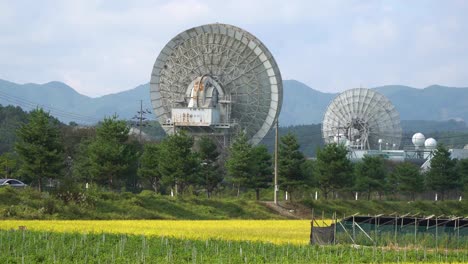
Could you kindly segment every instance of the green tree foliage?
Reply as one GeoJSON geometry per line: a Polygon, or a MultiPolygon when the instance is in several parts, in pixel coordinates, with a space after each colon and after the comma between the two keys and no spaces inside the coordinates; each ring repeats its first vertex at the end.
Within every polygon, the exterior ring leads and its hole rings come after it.
{"type": "Polygon", "coordinates": [[[94,127],[80,127],[76,125],[70,126],[61,126],[61,133],[62,143],[64,147],[64,152],[65,156],[69,156],[74,159],[77,157],[81,143],[88,141],[92,139],[96,136],[96,131],[94,127]]]}
{"type": "Polygon", "coordinates": [[[116,115],[111,118],[105,118],[103,122],[96,128],[96,136],[87,147],[87,151],[85,153],[88,158],[88,167],[90,170],[90,174],[94,180],[101,184],[107,184],[111,188],[117,187],[119,182],[123,179],[126,174],[131,174],[128,170],[133,167],[136,160],[136,154],[134,150],[130,145],[128,133],[129,133],[129,129],[124,121],[118,120],[116,115]]]}
{"type": "Polygon", "coordinates": [[[260,200],[260,190],[267,188],[272,184],[272,158],[268,151],[267,147],[264,145],[259,145],[254,147],[249,143],[245,134],[241,133],[234,141],[230,149],[228,158],[226,165],[228,176],[228,181],[235,185],[237,188],[237,195],[239,196],[241,187],[245,187],[254,189],[256,193],[256,199],[260,200]]]}
{"type": "Polygon", "coordinates": [[[130,135],[127,143],[129,156],[129,161],[130,161],[128,169],[125,172],[123,176],[125,180],[126,186],[129,190],[133,190],[133,192],[137,192],[141,191],[141,188],[138,181],[139,181],[138,177],[139,159],[143,151],[143,145],[135,135],[130,135]]]}
{"type": "Polygon", "coordinates": [[[377,191],[380,195],[385,190],[385,186],[386,170],[383,158],[379,156],[373,156],[365,155],[361,162],[357,163],[355,167],[355,189],[358,191],[365,191],[368,196],[369,201],[372,193],[372,192],[377,191]]]}
{"type": "Polygon", "coordinates": [[[155,192],[157,193],[161,184],[161,179],[162,177],[159,166],[160,152],[160,148],[159,144],[149,143],[144,146],[144,150],[140,158],[140,167],[138,170],[138,175],[149,183],[155,192]]]}
{"type": "Polygon", "coordinates": [[[468,193],[468,159],[462,159],[458,161],[456,167],[456,171],[460,179],[461,185],[463,186],[463,190],[468,193]]]}
{"type": "Polygon", "coordinates": [[[313,160],[304,160],[306,161],[302,164],[301,169],[304,176],[305,182],[306,185],[310,187],[314,187],[318,186],[317,179],[316,181],[315,174],[315,167],[316,162],[313,160]]]}
{"type": "Polygon", "coordinates": [[[352,165],[347,156],[348,151],[344,145],[332,143],[327,145],[323,148],[317,150],[317,158],[315,166],[315,176],[320,188],[323,193],[326,200],[330,191],[333,195],[336,191],[352,185],[352,165]]]}
{"type": "Polygon", "coordinates": [[[76,153],[73,158],[73,162],[71,170],[72,170],[72,176],[76,181],[88,183],[93,181],[93,177],[91,165],[91,161],[88,154],[89,152],[89,146],[94,139],[88,139],[88,140],[81,141],[77,147],[76,153]]]}
{"type": "Polygon", "coordinates": [[[192,152],[192,148],[194,143],[194,139],[182,131],[180,132],[169,136],[162,141],[160,145],[160,154],[159,165],[160,171],[163,176],[163,182],[175,188],[175,194],[182,193],[187,185],[194,182],[196,177],[200,163],[195,153],[192,152]]]}
{"type": "MultiPolygon", "coordinates": [[[[301,152],[308,157],[312,157],[316,155],[316,149],[324,146],[321,131],[321,124],[312,124],[308,125],[297,125],[285,127],[279,127],[279,136],[281,137],[290,133],[296,135],[298,143],[299,143],[301,152]]],[[[267,134],[260,143],[266,145],[271,154],[274,151],[275,143],[275,130],[271,129],[267,134]]]]}
{"type": "Polygon", "coordinates": [[[205,188],[208,198],[210,198],[212,193],[218,186],[223,180],[223,176],[220,170],[219,162],[219,158],[220,154],[217,146],[215,142],[210,138],[206,136],[200,138],[198,142],[198,153],[201,164],[200,170],[200,174],[198,178],[199,183],[205,188]]]}
{"type": "Polygon", "coordinates": [[[265,145],[258,145],[253,147],[251,151],[251,158],[253,161],[253,172],[248,184],[249,187],[254,189],[256,193],[256,199],[259,200],[260,198],[260,190],[265,189],[272,185],[273,175],[272,161],[272,157],[268,151],[265,145]]]}
{"type": "Polygon", "coordinates": [[[388,176],[389,188],[395,192],[399,192],[410,195],[412,200],[416,199],[415,198],[415,194],[424,191],[424,180],[423,176],[420,172],[419,167],[409,162],[405,162],[397,165],[392,173],[388,176]]]}
{"type": "Polygon", "coordinates": [[[7,152],[0,155],[0,176],[4,178],[12,178],[19,168],[18,155],[16,155],[16,153],[9,152],[7,152]]]}
{"type": "Polygon", "coordinates": [[[87,144],[96,136],[96,132],[94,127],[81,127],[77,124],[71,121],[69,126],[61,126],[61,132],[62,144],[64,147],[64,152],[66,168],[65,176],[63,180],[60,184],[59,192],[66,193],[79,193],[79,183],[84,181],[89,182],[91,178],[89,167],[83,166],[85,164],[89,165],[89,160],[86,152],[87,144]],[[85,153],[84,156],[80,154],[85,153]]]}
{"type": "Polygon", "coordinates": [[[278,166],[279,178],[279,182],[280,188],[292,194],[297,189],[305,184],[305,179],[303,171],[301,168],[305,160],[303,153],[299,150],[300,146],[296,138],[293,134],[289,133],[282,137],[279,148],[278,166]]]}
{"type": "Polygon", "coordinates": [[[458,187],[459,185],[459,180],[455,169],[456,161],[450,158],[450,154],[448,150],[443,144],[439,144],[434,152],[434,155],[431,160],[430,167],[429,171],[427,172],[426,183],[429,189],[440,193],[440,198],[444,200],[445,193],[458,187]]]}
{"type": "Polygon", "coordinates": [[[13,152],[15,143],[17,140],[17,130],[28,121],[28,113],[24,111],[19,107],[9,106],[0,106],[0,154],[7,152],[13,152]]]}
{"type": "Polygon", "coordinates": [[[234,140],[229,150],[229,155],[226,164],[227,173],[228,177],[228,181],[233,184],[237,187],[237,194],[239,197],[241,186],[247,186],[250,178],[253,172],[253,162],[251,157],[252,147],[247,138],[245,133],[240,133],[234,140]]]}
{"type": "Polygon", "coordinates": [[[62,153],[63,149],[60,138],[60,131],[58,126],[58,122],[42,109],[31,110],[28,123],[20,127],[17,132],[18,140],[15,146],[21,162],[21,170],[23,174],[37,180],[39,189],[42,192],[42,182],[44,178],[55,178],[59,175],[64,163],[64,158],[62,153]]]}

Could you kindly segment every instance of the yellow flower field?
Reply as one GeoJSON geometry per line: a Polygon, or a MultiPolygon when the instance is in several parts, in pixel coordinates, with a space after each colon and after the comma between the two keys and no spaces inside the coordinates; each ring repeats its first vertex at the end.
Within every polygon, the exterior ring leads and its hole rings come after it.
{"type": "MultiPolygon", "coordinates": [[[[310,220],[199,220],[108,220],[5,220],[0,227],[2,229],[17,229],[21,226],[25,226],[27,230],[40,231],[65,232],[86,233],[106,233],[129,234],[152,236],[160,236],[190,239],[203,240],[210,239],[255,241],[268,242],[276,244],[305,244],[309,243],[310,228],[310,220]]],[[[323,222],[319,221],[320,224],[330,224],[331,221],[323,222]]]]}

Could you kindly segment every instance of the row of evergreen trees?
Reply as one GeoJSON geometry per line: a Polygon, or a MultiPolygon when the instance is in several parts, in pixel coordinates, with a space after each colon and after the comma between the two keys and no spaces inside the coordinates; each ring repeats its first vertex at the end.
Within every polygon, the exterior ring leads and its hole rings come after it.
{"type": "Polygon", "coordinates": [[[127,123],[114,117],[106,118],[95,128],[79,128],[74,124],[65,126],[42,109],[37,109],[30,112],[27,122],[17,130],[14,151],[3,153],[0,157],[1,172],[5,178],[18,177],[42,190],[46,187],[60,187],[60,191],[74,191],[79,186],[93,184],[110,189],[119,190],[123,189],[137,191],[150,187],[156,192],[176,195],[187,191],[196,192],[203,190],[209,196],[222,185],[234,184],[238,190],[248,188],[256,189],[258,198],[260,189],[268,187],[272,179],[271,157],[265,146],[251,146],[244,135],[232,146],[234,158],[226,160],[220,153],[216,144],[209,137],[203,137],[197,141],[183,132],[167,137],[160,142],[147,142],[143,144],[129,134],[130,130],[127,123]],[[240,177],[237,173],[239,164],[237,158],[243,158],[244,176],[240,177]],[[244,177],[252,174],[258,176],[248,179],[244,177]]]}
{"type": "Polygon", "coordinates": [[[413,200],[420,194],[430,192],[434,192],[438,194],[439,199],[444,199],[449,193],[453,197],[457,197],[465,191],[468,191],[468,159],[456,160],[451,159],[448,149],[444,145],[439,145],[433,153],[433,157],[431,161],[431,166],[428,171],[422,172],[419,166],[409,162],[395,163],[386,160],[381,156],[366,156],[359,162],[352,165],[346,157],[347,151],[345,147],[331,144],[318,151],[317,156],[317,161],[315,166],[318,171],[316,180],[319,187],[323,192],[326,198],[329,192],[344,191],[358,192],[365,193],[370,200],[372,194],[376,194],[381,198],[384,196],[395,199],[402,195],[413,200]]]}
{"type": "MultiPolygon", "coordinates": [[[[374,195],[381,199],[385,197],[393,199],[409,198],[413,200],[420,194],[430,192],[437,192],[439,200],[449,196],[456,197],[468,190],[468,159],[452,160],[447,148],[440,144],[434,152],[430,169],[423,173],[418,166],[410,162],[394,163],[389,161],[380,156],[366,156],[359,162],[353,163],[349,160],[347,147],[340,144],[329,144],[317,150],[317,157],[313,160],[306,160],[299,149],[299,145],[295,136],[290,134],[281,137],[279,149],[279,181],[281,189],[291,194],[309,192],[314,189],[319,190],[325,199],[340,197],[355,197],[356,193],[364,193],[369,200],[374,195]]],[[[231,149],[227,165],[238,158],[234,155],[237,151],[235,143],[231,149]]],[[[249,173],[243,174],[228,170],[233,175],[247,179],[256,175],[249,173]]]]}
{"type": "MultiPolygon", "coordinates": [[[[63,125],[41,109],[36,109],[29,114],[29,121],[18,129],[16,135],[15,152],[7,152],[0,156],[0,163],[4,177],[17,176],[36,186],[41,190],[47,185],[58,186],[69,191],[89,183],[116,190],[125,189],[136,191],[146,188],[152,189],[156,192],[176,195],[189,192],[196,193],[204,192],[209,197],[215,192],[235,192],[238,196],[242,190],[250,189],[255,191],[258,200],[260,196],[260,190],[271,187],[273,182],[273,171],[272,156],[264,145],[252,146],[245,135],[241,134],[235,138],[226,155],[219,152],[217,144],[207,137],[203,137],[195,142],[193,138],[183,132],[167,137],[160,142],[146,142],[142,144],[135,138],[129,135],[129,128],[126,122],[113,117],[104,119],[95,129],[86,129],[63,125]]],[[[365,193],[369,200],[372,196],[395,198],[400,195],[413,199],[420,193],[427,191],[436,191],[442,198],[449,193],[459,193],[468,188],[468,160],[452,161],[446,147],[439,146],[435,152],[430,169],[427,173],[421,173],[418,167],[410,163],[391,164],[380,156],[367,156],[360,162],[353,165],[347,157],[347,150],[343,145],[329,144],[317,150],[317,158],[313,160],[306,159],[301,151],[296,137],[292,133],[281,137],[279,149],[278,170],[280,189],[296,196],[319,189],[323,198],[352,197],[356,192],[365,193]]]]}

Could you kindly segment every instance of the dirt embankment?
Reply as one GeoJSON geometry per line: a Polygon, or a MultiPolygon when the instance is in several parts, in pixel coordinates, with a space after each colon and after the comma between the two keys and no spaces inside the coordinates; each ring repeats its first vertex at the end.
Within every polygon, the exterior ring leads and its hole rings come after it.
{"type": "Polygon", "coordinates": [[[287,201],[288,202],[282,201],[277,204],[273,202],[269,201],[264,201],[266,202],[262,202],[266,207],[275,212],[285,217],[292,219],[311,219],[312,217],[312,210],[309,208],[301,204],[296,203],[287,201]]]}

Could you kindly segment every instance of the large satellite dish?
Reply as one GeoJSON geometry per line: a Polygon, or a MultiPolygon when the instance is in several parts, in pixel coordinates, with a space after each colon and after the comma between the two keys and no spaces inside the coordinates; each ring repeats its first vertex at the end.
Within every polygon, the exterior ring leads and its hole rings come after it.
{"type": "Polygon", "coordinates": [[[272,55],[259,39],[246,31],[235,26],[223,24],[209,24],[187,30],[179,34],[167,43],[157,58],[153,68],[150,85],[151,99],[155,114],[167,133],[171,134],[178,129],[184,129],[195,135],[207,135],[216,136],[224,140],[224,145],[228,144],[230,136],[240,131],[244,131],[253,144],[258,144],[271,128],[278,116],[281,108],[283,91],[281,75],[277,65],[272,55]]]}
{"type": "Polygon", "coordinates": [[[325,143],[343,143],[353,148],[362,149],[397,149],[400,145],[402,134],[399,114],[391,102],[384,96],[379,93],[369,89],[361,88],[357,88],[348,90],[340,94],[331,102],[326,111],[322,125],[322,132],[325,143]]]}

